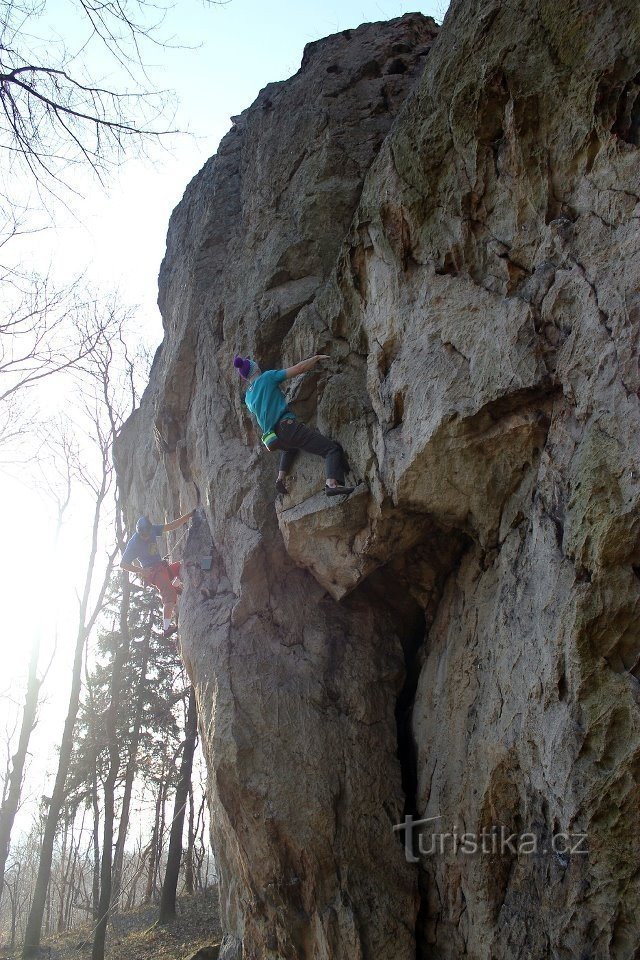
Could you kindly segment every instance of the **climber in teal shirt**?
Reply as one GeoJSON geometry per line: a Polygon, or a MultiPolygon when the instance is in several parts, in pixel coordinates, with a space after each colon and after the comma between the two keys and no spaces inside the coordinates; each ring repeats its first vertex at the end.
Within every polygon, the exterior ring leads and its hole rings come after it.
{"type": "Polygon", "coordinates": [[[234,366],[247,385],[245,396],[246,405],[257,421],[262,432],[262,440],[267,449],[281,451],[280,466],[276,484],[277,493],[288,493],[285,481],[297,452],[302,450],[325,458],[326,483],[325,488],[327,496],[350,494],[354,488],[345,485],[344,478],[346,463],[343,449],[338,442],[301,423],[289,409],[285,398],[280,389],[280,384],[309,370],[320,361],[329,358],[324,355],[317,355],[286,369],[261,371],[255,361],[237,355],[234,360],[234,366]]]}
{"type": "Polygon", "coordinates": [[[256,376],[250,383],[245,394],[245,403],[258,422],[263,434],[268,433],[287,412],[291,418],[295,418],[294,414],[289,411],[285,398],[277,386],[286,379],[286,370],[280,370],[269,370],[256,376]]]}

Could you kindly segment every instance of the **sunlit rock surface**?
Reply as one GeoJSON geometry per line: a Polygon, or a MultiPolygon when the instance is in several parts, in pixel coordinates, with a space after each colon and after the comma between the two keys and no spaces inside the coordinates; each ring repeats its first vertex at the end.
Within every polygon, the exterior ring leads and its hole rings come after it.
{"type": "Polygon", "coordinates": [[[225,929],[224,957],[395,960],[414,958],[625,958],[634,956],[639,932],[640,608],[640,12],[635,2],[454,1],[442,31],[418,14],[345,32],[308,46],[298,75],[263,90],[190,185],[171,220],[159,287],[165,334],[141,408],[125,426],[116,457],[131,519],[141,511],[168,518],[202,501],[203,510],[186,543],[186,587],[181,610],[181,650],[198,692],[225,929]],[[295,411],[344,444],[358,488],[348,501],[326,502],[321,461],[300,456],[286,498],[275,502],[276,456],[262,451],[231,365],[239,350],[255,356],[263,368],[286,365],[318,351],[332,360],[290,388],[295,411]],[[408,864],[397,825],[406,813],[434,818],[437,832],[533,834],[536,854],[508,847],[470,855],[450,848],[408,864]],[[588,835],[573,854],[551,839],[562,833],[588,835]],[[199,569],[202,556],[213,557],[211,572],[199,569]]]}

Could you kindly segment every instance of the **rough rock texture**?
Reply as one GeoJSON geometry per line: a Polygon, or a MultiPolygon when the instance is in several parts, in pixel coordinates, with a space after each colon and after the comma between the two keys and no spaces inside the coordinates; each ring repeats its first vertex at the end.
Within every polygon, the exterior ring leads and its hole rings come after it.
{"type": "Polygon", "coordinates": [[[433,24],[417,15],[359,28],[309,46],[296,77],[264,89],[190,186],[171,221],[159,288],[166,333],[141,408],[125,427],[117,463],[131,510],[173,514],[194,504],[196,487],[206,510],[189,535],[181,630],[183,654],[197,688],[210,776],[214,841],[222,875],[223,958],[279,958],[631,958],[640,935],[637,830],[640,766],[640,291],[640,10],[633,0],[454,1],[437,41],[433,24]],[[274,507],[275,458],[261,452],[230,363],[236,350],[248,350],[267,368],[326,351],[333,361],[292,388],[295,410],[343,442],[361,486],[345,503],[326,505],[319,461],[301,457],[289,496],[274,507]],[[400,834],[391,830],[406,812],[435,818],[440,831],[533,833],[538,851],[443,852],[406,862],[400,834]],[[585,855],[550,849],[554,835],[587,833],[585,855]],[[211,574],[199,570],[201,555],[214,556],[211,574]]]}

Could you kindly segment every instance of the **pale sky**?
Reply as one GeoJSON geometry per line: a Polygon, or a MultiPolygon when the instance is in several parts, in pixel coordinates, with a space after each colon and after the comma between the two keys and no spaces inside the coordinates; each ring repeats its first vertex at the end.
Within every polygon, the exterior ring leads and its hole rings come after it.
{"type": "MultiPolygon", "coordinates": [[[[150,160],[130,160],[111,178],[107,192],[87,176],[73,181],[84,196],[74,201],[72,213],[56,206],[52,228],[15,246],[23,260],[64,279],[84,272],[88,280],[106,291],[118,287],[124,302],[139,305],[139,326],[153,348],[162,340],[161,320],[156,306],[158,269],[163,255],[168,219],[189,181],[213,153],[231,124],[229,118],[249,106],[266,83],[287,78],[298,70],[305,43],[366,22],[389,19],[418,10],[441,22],[447,2],[408,3],[397,0],[324,0],[314,3],[297,0],[230,0],[225,4],[207,4],[199,0],[179,0],[165,21],[165,35],[175,35],[194,49],[153,49],[154,64],[148,70],[151,84],[173,90],[178,97],[175,125],[193,135],[174,138],[168,147],[154,150],[150,160]]],[[[12,698],[20,699],[20,680],[25,670],[31,636],[40,623],[49,650],[58,631],[57,658],[46,686],[47,704],[43,709],[35,746],[34,767],[52,770],[69,686],[70,652],[75,634],[74,601],[78,559],[82,562],[87,507],[79,499],[54,557],[50,552],[52,521],[50,504],[31,487],[25,485],[19,470],[11,477],[0,474],[0,501],[3,507],[5,605],[0,644],[0,736],[12,698]]],[[[71,46],[81,38],[72,0],[48,0],[50,22],[71,46]]]]}
{"type": "MultiPolygon", "coordinates": [[[[151,50],[159,65],[148,68],[151,81],[159,87],[175,91],[178,101],[174,126],[190,132],[190,136],[172,138],[164,147],[153,150],[152,162],[130,160],[113,176],[106,192],[93,180],[77,183],[85,198],[72,204],[79,223],[61,209],[57,209],[55,239],[44,234],[35,245],[32,238],[25,244],[41,263],[52,261],[55,270],[71,276],[83,268],[99,285],[118,286],[127,299],[140,305],[150,339],[159,341],[162,337],[156,305],[158,269],[163,256],[168,219],[188,183],[211,155],[231,125],[230,118],[250,105],[265,84],[287,78],[298,70],[305,44],[364,22],[389,19],[417,10],[441,20],[447,5],[443,0],[415,4],[401,0],[325,0],[315,3],[292,0],[232,0],[224,4],[206,3],[202,0],[179,0],[165,23],[165,35],[175,35],[192,49],[151,50]]],[[[56,13],[57,29],[67,36],[78,33],[72,0],[48,0],[56,13]]]]}

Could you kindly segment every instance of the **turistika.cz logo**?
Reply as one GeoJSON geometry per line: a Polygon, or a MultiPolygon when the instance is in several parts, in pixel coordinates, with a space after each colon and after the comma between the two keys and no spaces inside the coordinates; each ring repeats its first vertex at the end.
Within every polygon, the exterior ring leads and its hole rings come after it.
{"type": "Polygon", "coordinates": [[[438,855],[482,855],[507,856],[555,854],[568,864],[569,857],[588,854],[587,834],[576,832],[557,832],[543,841],[533,832],[511,832],[503,825],[494,825],[477,832],[459,832],[457,825],[447,832],[436,832],[432,825],[441,820],[441,815],[420,819],[407,815],[402,823],[393,826],[394,833],[404,831],[404,849],[407,862],[416,863],[423,857],[438,855]]]}

